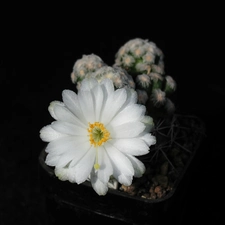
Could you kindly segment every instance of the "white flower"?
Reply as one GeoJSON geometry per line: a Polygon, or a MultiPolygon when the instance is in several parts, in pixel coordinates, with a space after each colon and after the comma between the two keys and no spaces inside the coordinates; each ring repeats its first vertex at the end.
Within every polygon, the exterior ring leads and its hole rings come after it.
{"type": "Polygon", "coordinates": [[[85,78],[82,82],[78,93],[68,90],[64,90],[62,94],[63,102],[54,101],[50,104],[49,109],[50,114],[56,121],[44,127],[40,131],[40,136],[43,141],[49,142],[45,150],[47,152],[46,163],[47,165],[55,167],[55,173],[58,178],[79,184],[89,179],[95,191],[100,195],[105,195],[108,190],[108,184],[110,177],[114,177],[118,182],[127,186],[131,185],[133,177],[140,177],[145,171],[145,165],[135,157],[149,153],[149,147],[157,142],[154,136],[150,134],[153,124],[152,118],[145,115],[146,110],[145,106],[137,104],[137,93],[132,89],[123,88],[115,90],[112,81],[106,78],[99,82],[93,78],[85,78]]]}

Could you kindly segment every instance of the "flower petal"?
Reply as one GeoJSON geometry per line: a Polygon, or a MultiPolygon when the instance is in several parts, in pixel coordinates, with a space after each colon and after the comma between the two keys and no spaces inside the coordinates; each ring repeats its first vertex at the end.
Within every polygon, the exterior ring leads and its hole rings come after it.
{"type": "Polygon", "coordinates": [[[146,128],[145,127],[145,132],[149,132],[152,131],[152,130],[154,126],[153,118],[149,116],[145,116],[141,119],[141,123],[142,122],[145,124],[146,128]]]}
{"type": "Polygon", "coordinates": [[[108,79],[103,79],[100,83],[101,87],[107,96],[108,98],[108,94],[109,95],[114,92],[114,86],[112,80],[108,79]]]}
{"type": "Polygon", "coordinates": [[[106,194],[108,190],[108,186],[107,183],[102,182],[99,178],[98,180],[98,176],[97,176],[95,171],[93,168],[91,175],[91,183],[93,188],[97,194],[101,196],[106,194]]]}
{"type": "Polygon", "coordinates": [[[98,81],[96,79],[89,77],[91,78],[84,79],[82,80],[80,88],[81,91],[89,91],[94,87],[98,85],[98,81]]]}
{"type": "Polygon", "coordinates": [[[92,92],[94,103],[95,117],[95,121],[101,121],[101,117],[102,111],[104,107],[105,103],[105,99],[102,88],[99,86],[97,86],[93,88],[92,92]]]}
{"type": "Polygon", "coordinates": [[[94,165],[94,161],[96,156],[96,151],[94,147],[91,147],[83,157],[76,165],[74,168],[75,172],[74,176],[77,184],[79,184],[85,181],[86,181],[92,170],[94,165]]]}
{"type": "Polygon", "coordinates": [[[110,177],[113,173],[113,168],[110,160],[107,153],[105,151],[104,147],[100,146],[98,150],[98,163],[100,166],[100,167],[96,172],[98,179],[100,179],[103,183],[107,183],[108,182],[110,177]]]}
{"type": "Polygon", "coordinates": [[[80,160],[76,166],[71,167],[70,165],[67,167],[56,167],[55,172],[56,175],[59,179],[68,180],[73,183],[75,183],[79,184],[87,180],[87,179],[90,174],[92,169],[93,169],[93,165],[95,157],[95,152],[93,149],[89,149],[86,153],[80,160]]]}
{"type": "Polygon", "coordinates": [[[86,128],[86,125],[83,124],[80,119],[79,119],[68,109],[64,106],[57,104],[55,104],[53,108],[53,111],[56,116],[57,120],[63,121],[75,124],[75,125],[80,126],[84,128],[86,128]]]}
{"type": "Polygon", "coordinates": [[[48,142],[50,142],[57,139],[65,136],[65,134],[60,133],[53,129],[52,129],[51,125],[46,125],[48,126],[44,126],[40,131],[40,137],[43,141],[48,142]]]}
{"type": "Polygon", "coordinates": [[[45,150],[46,153],[52,153],[50,154],[60,155],[67,151],[68,148],[69,150],[71,145],[77,146],[81,143],[85,143],[87,141],[87,137],[65,136],[48,143],[48,144],[45,150]]]}
{"type": "Polygon", "coordinates": [[[78,99],[80,106],[81,109],[83,114],[86,119],[86,121],[91,123],[95,122],[95,115],[93,97],[90,91],[79,91],[78,95],[78,99]]]}
{"type": "Polygon", "coordinates": [[[140,137],[144,142],[145,140],[145,143],[149,146],[157,144],[156,143],[156,137],[149,133],[145,133],[142,135],[140,135],[140,137]]]}
{"type": "Polygon", "coordinates": [[[121,184],[121,180],[123,184],[124,182],[124,176],[133,178],[132,177],[134,174],[134,170],[130,161],[127,157],[113,146],[114,145],[109,144],[109,142],[106,142],[104,146],[109,157],[111,161],[113,168],[113,175],[121,184]]]}
{"type": "Polygon", "coordinates": [[[113,117],[115,117],[117,113],[121,110],[121,108],[125,102],[127,98],[127,94],[125,89],[117,89],[115,92],[108,96],[108,98],[106,101],[104,109],[102,113],[102,115],[101,122],[102,122],[106,125],[111,121],[113,117]]]}
{"type": "Polygon", "coordinates": [[[121,111],[128,106],[132,104],[136,104],[137,102],[138,97],[137,93],[138,92],[131,88],[125,88],[127,94],[127,98],[124,104],[121,108],[121,111]]]}
{"type": "Polygon", "coordinates": [[[139,160],[131,155],[126,155],[129,159],[132,164],[132,165],[134,169],[134,176],[137,177],[141,177],[144,173],[146,169],[145,170],[145,165],[139,160]]]}
{"type": "Polygon", "coordinates": [[[60,158],[60,156],[58,155],[53,155],[49,154],[46,156],[45,163],[49,166],[56,166],[60,158]]]}
{"type": "Polygon", "coordinates": [[[132,184],[133,176],[131,176],[123,174],[118,174],[117,180],[122,184],[126,186],[130,186],[132,184]]]}
{"type": "Polygon", "coordinates": [[[84,116],[80,107],[79,100],[78,102],[78,97],[76,93],[70,90],[64,90],[62,93],[62,95],[63,101],[68,109],[85,125],[89,124],[88,123],[84,116]]]}
{"type": "Polygon", "coordinates": [[[130,104],[123,110],[116,115],[110,123],[110,125],[115,126],[117,126],[125,123],[137,121],[141,120],[144,117],[146,109],[145,106],[136,104],[130,104]]]}
{"type": "Polygon", "coordinates": [[[74,173],[73,169],[65,167],[66,168],[62,167],[55,167],[55,171],[54,169],[55,174],[60,180],[64,181],[69,180],[70,182],[74,182],[72,178],[73,177],[73,173],[74,173]]]}
{"type": "Polygon", "coordinates": [[[127,93],[127,98],[126,105],[132,104],[136,104],[138,100],[138,96],[136,91],[134,89],[128,88],[126,89],[127,93]]]}
{"type": "Polygon", "coordinates": [[[120,151],[126,154],[129,154],[137,156],[143,155],[149,153],[149,147],[145,141],[139,138],[135,138],[125,139],[119,138],[121,139],[114,139],[110,140],[110,143],[116,148],[120,151]]]}
{"type": "Polygon", "coordinates": [[[69,167],[73,167],[77,164],[78,164],[80,160],[87,152],[88,151],[89,151],[91,147],[89,141],[87,142],[81,143],[77,143],[76,149],[77,151],[72,152],[72,161],[70,163],[69,167]]]}
{"type": "Polygon", "coordinates": [[[145,127],[146,126],[142,123],[137,121],[138,122],[132,122],[128,123],[113,127],[112,126],[110,127],[111,124],[106,127],[106,129],[108,129],[110,133],[111,138],[130,138],[137,137],[140,133],[144,131],[145,127]]]}
{"type": "Polygon", "coordinates": [[[81,127],[71,123],[60,121],[56,121],[51,124],[51,127],[58,132],[59,132],[63,134],[71,135],[86,136],[88,135],[87,129],[85,129],[81,127]]]}
{"type": "Polygon", "coordinates": [[[73,163],[73,165],[82,158],[90,148],[90,146],[89,142],[80,141],[83,140],[81,139],[78,141],[70,141],[65,142],[55,141],[55,143],[53,144],[57,143],[59,144],[58,146],[52,144],[51,146],[52,142],[48,145],[46,149],[49,153],[46,158],[46,164],[50,165],[51,166],[63,167],[67,166],[71,167],[72,165],[69,165],[73,163]],[[52,147],[52,146],[56,146],[57,147],[52,147]]]}
{"type": "Polygon", "coordinates": [[[52,101],[49,106],[48,109],[49,112],[52,117],[56,120],[58,120],[57,116],[55,114],[54,109],[56,105],[65,106],[63,102],[57,101],[52,101]]]}
{"type": "Polygon", "coordinates": [[[60,154],[60,159],[58,160],[57,165],[59,167],[63,167],[67,166],[69,167],[73,167],[77,164],[79,163],[79,162],[89,150],[90,149],[90,145],[89,142],[84,142],[86,143],[75,143],[71,144],[70,148],[68,147],[66,152],[64,152],[61,156],[60,154]]]}

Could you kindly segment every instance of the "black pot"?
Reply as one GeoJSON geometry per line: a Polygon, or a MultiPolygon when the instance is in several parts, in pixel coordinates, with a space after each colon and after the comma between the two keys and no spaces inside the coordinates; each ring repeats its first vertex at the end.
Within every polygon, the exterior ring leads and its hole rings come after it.
{"type": "MultiPolygon", "coordinates": [[[[39,158],[41,185],[42,189],[45,196],[46,206],[48,212],[50,224],[61,224],[69,222],[76,224],[82,224],[88,221],[89,223],[92,218],[94,223],[101,224],[108,222],[116,222],[116,224],[135,224],[139,225],[148,224],[161,224],[165,222],[167,224],[176,224],[173,220],[179,220],[179,218],[182,213],[182,207],[184,203],[185,195],[188,189],[189,178],[191,174],[194,155],[199,148],[203,135],[199,133],[199,137],[192,150],[192,152],[186,164],[174,182],[173,189],[163,197],[158,199],[147,199],[136,196],[132,196],[125,192],[118,190],[109,189],[108,193],[104,196],[98,196],[91,186],[90,182],[87,181],[79,185],[66,181],[62,181],[57,178],[54,173],[54,169],[45,164],[45,160],[46,154],[44,148],[40,153],[39,158]]],[[[203,125],[200,120],[200,126],[204,126],[203,125]]]]}

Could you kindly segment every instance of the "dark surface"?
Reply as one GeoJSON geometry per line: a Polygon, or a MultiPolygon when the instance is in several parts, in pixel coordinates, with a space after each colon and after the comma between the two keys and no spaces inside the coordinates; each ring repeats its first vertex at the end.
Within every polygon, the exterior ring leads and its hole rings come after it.
{"type": "MultiPolygon", "coordinates": [[[[189,40],[188,32],[180,33],[179,37],[167,38],[171,35],[154,36],[147,32],[127,34],[107,34],[95,36],[86,35],[72,35],[70,30],[66,31],[49,30],[47,24],[44,30],[29,29],[29,33],[26,26],[17,33],[17,37],[10,39],[11,35],[5,36],[4,45],[0,60],[1,100],[0,173],[1,177],[0,186],[0,225],[16,224],[35,225],[47,225],[48,214],[45,205],[45,200],[40,188],[38,156],[45,144],[39,139],[39,130],[52,121],[47,109],[49,103],[53,100],[60,100],[62,90],[67,88],[73,89],[70,76],[74,62],[84,54],[94,53],[98,55],[107,63],[111,65],[114,59],[114,55],[118,48],[131,38],[138,37],[151,40],[157,44],[163,51],[165,55],[166,72],[176,79],[178,85],[177,94],[177,107],[179,111],[199,116],[206,123],[206,136],[193,162],[194,169],[185,198],[185,203],[174,224],[192,224],[196,222],[202,225],[204,220],[209,224],[216,225],[224,223],[223,213],[225,208],[224,197],[224,146],[222,140],[224,140],[224,101],[225,93],[222,81],[222,74],[213,74],[205,67],[210,67],[209,61],[205,61],[205,48],[202,44],[200,36],[189,40]],[[64,38],[58,37],[59,33],[63,33],[64,38]]],[[[73,220],[75,224],[83,224],[84,218],[79,216],[73,220]]],[[[100,222],[99,217],[96,223],[100,222]]]]}

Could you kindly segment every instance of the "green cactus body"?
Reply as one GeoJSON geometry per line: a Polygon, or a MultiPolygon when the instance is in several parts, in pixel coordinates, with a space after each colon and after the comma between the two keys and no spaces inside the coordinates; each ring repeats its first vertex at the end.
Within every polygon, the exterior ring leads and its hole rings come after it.
{"type": "Polygon", "coordinates": [[[151,71],[151,67],[153,64],[157,64],[163,71],[164,69],[163,54],[161,50],[152,42],[138,38],[129,41],[124,45],[120,48],[116,54],[115,65],[119,66],[127,70],[129,74],[130,74],[135,77],[136,76],[140,74],[149,74],[151,71]]]}
{"type": "Polygon", "coordinates": [[[155,43],[145,40],[138,38],[127,41],[118,51],[115,56],[115,65],[124,68],[127,72],[133,76],[136,85],[136,89],[138,93],[139,98],[139,103],[146,105],[150,113],[153,113],[159,117],[165,115],[173,113],[175,109],[174,105],[169,97],[176,89],[176,84],[171,76],[165,75],[163,58],[164,58],[163,52],[157,47],[155,43]]]}

